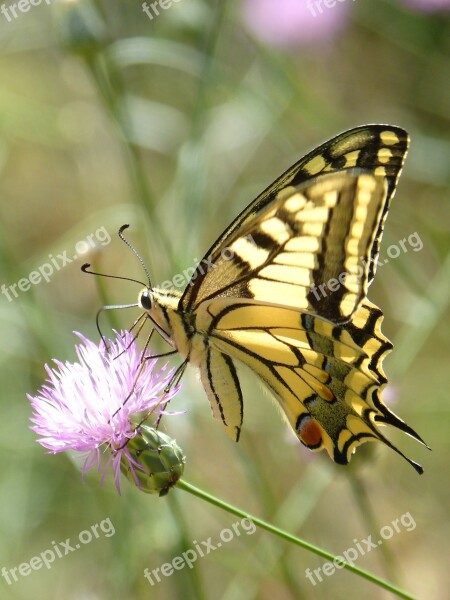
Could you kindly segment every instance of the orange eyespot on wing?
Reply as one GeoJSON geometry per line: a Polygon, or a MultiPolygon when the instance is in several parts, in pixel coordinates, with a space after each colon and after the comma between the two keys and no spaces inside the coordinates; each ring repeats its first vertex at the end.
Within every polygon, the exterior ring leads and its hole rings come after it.
{"type": "Polygon", "coordinates": [[[322,431],[320,427],[316,421],[311,417],[306,415],[302,415],[301,420],[297,428],[297,434],[301,442],[307,447],[313,450],[322,447],[322,431]]]}

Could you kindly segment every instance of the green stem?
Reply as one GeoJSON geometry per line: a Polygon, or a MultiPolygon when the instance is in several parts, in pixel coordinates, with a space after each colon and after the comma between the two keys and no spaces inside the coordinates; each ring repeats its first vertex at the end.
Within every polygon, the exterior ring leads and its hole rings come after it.
{"type": "MultiPolygon", "coordinates": [[[[168,494],[168,500],[172,513],[177,523],[177,528],[181,544],[183,545],[184,549],[189,547],[191,539],[188,534],[188,530],[184,515],[179,503],[177,496],[173,494],[168,494]]],[[[196,600],[205,600],[206,596],[204,590],[202,581],[196,569],[190,569],[189,577],[196,600]]],[[[186,598],[185,589],[182,595],[186,598]]]]}
{"type": "MultiPolygon", "coordinates": [[[[273,486],[270,478],[266,471],[267,460],[261,456],[258,444],[252,442],[251,436],[248,442],[244,448],[244,453],[242,457],[243,466],[246,470],[249,482],[256,490],[256,495],[259,499],[265,513],[271,520],[279,509],[279,503],[275,496],[273,486]],[[257,461],[259,465],[257,475],[251,460],[249,458],[252,450],[254,457],[257,461]]],[[[287,587],[290,591],[294,599],[299,593],[299,585],[291,570],[287,561],[282,559],[287,549],[284,547],[282,551],[278,544],[278,552],[272,550],[270,555],[279,566],[280,571],[287,587]]],[[[253,596],[246,594],[249,600],[253,596]]]]}
{"type": "MultiPolygon", "coordinates": [[[[368,530],[374,531],[380,528],[377,519],[370,502],[369,496],[362,482],[355,471],[349,471],[349,481],[355,501],[360,511],[363,520],[368,530]]],[[[398,581],[397,564],[394,556],[387,544],[383,544],[380,548],[381,555],[383,559],[385,573],[391,580],[398,581]]]]}
{"type": "MultiPolygon", "coordinates": [[[[251,520],[257,526],[270,532],[319,556],[333,562],[337,557],[313,545],[254,516],[247,513],[236,507],[229,504],[218,498],[213,496],[202,490],[183,480],[178,480],[177,487],[194,495],[234,515],[251,520]]],[[[399,597],[408,600],[417,600],[414,596],[368,572],[344,561],[339,557],[339,563],[344,568],[364,578],[389,591],[399,597]]]]}

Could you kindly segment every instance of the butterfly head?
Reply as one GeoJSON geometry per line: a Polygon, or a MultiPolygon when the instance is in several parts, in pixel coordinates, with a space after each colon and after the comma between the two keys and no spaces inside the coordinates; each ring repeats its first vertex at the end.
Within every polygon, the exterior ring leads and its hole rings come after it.
{"type": "Polygon", "coordinates": [[[139,294],[138,299],[138,304],[144,311],[149,312],[152,310],[153,305],[152,290],[148,288],[143,288],[139,294]]]}
{"type": "Polygon", "coordinates": [[[173,289],[164,289],[145,287],[140,292],[138,298],[138,306],[141,308],[151,316],[161,311],[166,312],[177,311],[179,302],[182,294],[178,291],[173,289]]]}
{"type": "Polygon", "coordinates": [[[173,318],[178,309],[178,305],[182,294],[176,290],[172,290],[144,287],[140,292],[138,298],[138,305],[147,315],[151,320],[156,328],[163,337],[172,344],[170,340],[173,334],[173,318]]]}

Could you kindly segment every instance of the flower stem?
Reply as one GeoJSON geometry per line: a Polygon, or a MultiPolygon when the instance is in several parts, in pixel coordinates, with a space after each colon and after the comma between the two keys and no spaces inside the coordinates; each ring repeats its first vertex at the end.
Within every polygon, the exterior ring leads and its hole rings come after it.
{"type": "MultiPolygon", "coordinates": [[[[174,494],[169,494],[167,498],[173,515],[177,523],[177,527],[179,534],[179,540],[182,545],[187,548],[190,540],[187,526],[184,515],[177,498],[174,494]]],[[[202,580],[195,569],[189,569],[187,575],[190,579],[192,590],[197,600],[206,600],[206,596],[204,592],[202,580]]]]}
{"type": "MultiPolygon", "coordinates": [[[[307,550],[332,562],[338,558],[328,552],[317,547],[250,514],[215,497],[183,480],[178,480],[177,487],[194,495],[234,515],[251,520],[255,525],[307,550]]],[[[344,561],[339,557],[339,563],[344,568],[364,578],[389,591],[399,597],[408,600],[417,600],[414,596],[382,579],[362,569],[344,561]]]]}
{"type": "MultiPolygon", "coordinates": [[[[350,470],[348,474],[350,487],[356,504],[360,511],[363,520],[368,530],[374,531],[379,530],[379,526],[377,519],[370,502],[369,496],[363,483],[356,473],[356,470],[350,470]]],[[[384,565],[385,574],[392,580],[398,583],[399,576],[397,573],[397,566],[395,558],[388,544],[384,544],[379,546],[384,565]]]]}

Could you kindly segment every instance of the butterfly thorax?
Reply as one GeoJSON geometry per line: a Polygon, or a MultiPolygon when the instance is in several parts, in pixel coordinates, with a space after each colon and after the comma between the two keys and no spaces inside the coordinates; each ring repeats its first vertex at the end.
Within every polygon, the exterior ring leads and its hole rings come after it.
{"type": "Polygon", "coordinates": [[[138,301],[139,306],[146,312],[164,339],[184,357],[189,358],[192,345],[192,339],[196,332],[195,325],[195,315],[192,313],[188,313],[179,309],[179,305],[182,293],[172,289],[167,290],[155,288],[150,290],[146,289],[142,290],[139,296],[138,301]]]}

